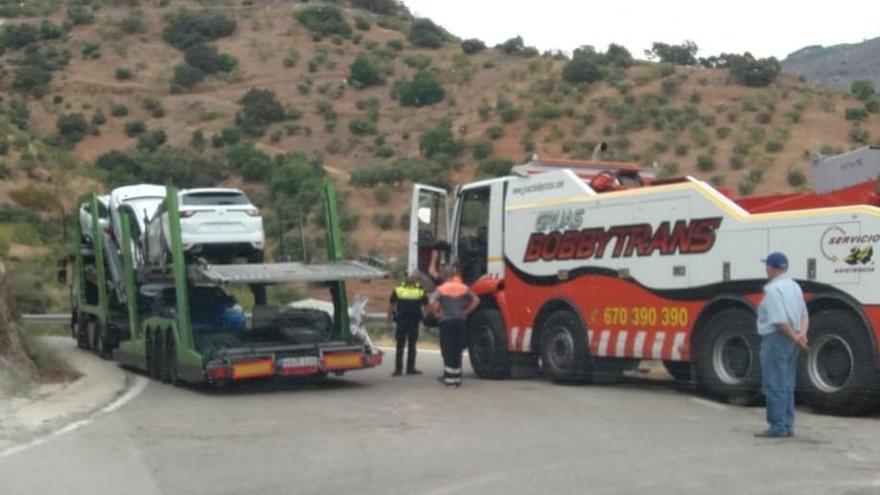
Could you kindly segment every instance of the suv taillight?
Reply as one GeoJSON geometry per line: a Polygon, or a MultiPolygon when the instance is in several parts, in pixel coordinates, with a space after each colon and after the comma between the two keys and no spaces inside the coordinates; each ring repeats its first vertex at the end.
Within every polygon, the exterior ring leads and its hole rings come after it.
{"type": "Polygon", "coordinates": [[[244,211],[250,216],[254,216],[255,217],[260,215],[260,210],[257,208],[251,208],[244,211]]]}
{"type": "Polygon", "coordinates": [[[180,218],[187,218],[191,217],[197,213],[197,211],[195,210],[181,210],[179,213],[180,218]]]}

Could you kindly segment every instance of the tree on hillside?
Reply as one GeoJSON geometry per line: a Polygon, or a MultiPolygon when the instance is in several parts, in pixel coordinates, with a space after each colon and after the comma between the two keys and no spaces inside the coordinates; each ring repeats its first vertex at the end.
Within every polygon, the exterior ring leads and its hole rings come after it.
{"type": "Polygon", "coordinates": [[[426,70],[421,70],[410,80],[406,80],[401,83],[398,89],[399,100],[402,106],[410,106],[419,107],[432,105],[442,101],[445,97],[445,90],[440,84],[433,72],[426,70]]]}
{"type": "Polygon", "coordinates": [[[609,44],[608,48],[604,55],[604,59],[607,64],[610,65],[622,68],[627,68],[633,65],[634,60],[630,52],[624,46],[611,43],[613,44],[609,44]]]}
{"type": "Polygon", "coordinates": [[[445,155],[451,157],[457,156],[460,152],[462,147],[461,144],[455,141],[451,126],[450,120],[442,120],[421,134],[419,141],[419,148],[421,153],[428,158],[432,158],[438,155],[445,155]]]}
{"type": "Polygon", "coordinates": [[[659,59],[660,62],[669,63],[676,65],[697,65],[696,53],[698,52],[698,46],[692,41],[689,40],[679,45],[671,45],[660,42],[654,42],[651,49],[645,51],[645,55],[650,59],[659,59]]]}
{"type": "Polygon", "coordinates": [[[397,13],[402,7],[400,3],[396,0],[348,0],[353,7],[362,9],[382,15],[392,15],[397,13]]]}
{"type": "Polygon", "coordinates": [[[382,74],[377,64],[365,53],[359,53],[351,65],[350,70],[349,81],[357,88],[363,88],[381,84],[383,80],[382,74]]]}
{"type": "Polygon", "coordinates": [[[860,101],[866,101],[872,97],[875,93],[875,89],[873,83],[869,80],[856,80],[851,85],[851,93],[857,97],[860,101]]]}
{"type": "Polygon", "coordinates": [[[485,43],[481,40],[474,38],[466,39],[461,42],[462,51],[467,54],[475,54],[480,52],[486,49],[485,43]]]}
{"type": "Polygon", "coordinates": [[[349,37],[353,31],[346,21],[342,12],[338,7],[332,6],[309,6],[296,12],[295,18],[316,36],[330,36],[337,35],[345,37],[349,37]]]}
{"type": "Polygon", "coordinates": [[[324,180],[324,171],[320,162],[309,160],[305,153],[295,152],[276,158],[277,166],[268,185],[272,196],[279,203],[299,206],[307,214],[313,205],[320,203],[320,196],[324,180]]]}
{"type": "Polygon", "coordinates": [[[429,19],[425,18],[420,18],[413,21],[408,34],[408,39],[413,45],[423,48],[439,48],[447,40],[448,36],[444,30],[429,19]]]}
{"type": "Polygon", "coordinates": [[[781,65],[775,57],[759,59],[754,58],[750,53],[747,52],[741,56],[735,55],[726,55],[726,66],[729,70],[731,75],[736,82],[749,87],[764,87],[768,86],[775,81],[781,71],[781,65]]]}
{"type": "Polygon", "coordinates": [[[577,49],[571,59],[563,68],[562,76],[565,81],[576,84],[579,83],[592,83],[603,79],[603,60],[601,56],[593,51],[582,49],[577,49]]]}
{"type": "Polygon", "coordinates": [[[270,90],[263,90],[252,88],[238,101],[242,109],[236,114],[236,123],[241,127],[243,131],[251,135],[260,136],[265,132],[265,127],[272,123],[282,121],[285,116],[284,108],[277,99],[275,93],[270,90]]]}
{"type": "Polygon", "coordinates": [[[228,72],[235,68],[237,64],[237,60],[230,55],[219,53],[217,47],[213,45],[205,43],[198,43],[187,48],[184,52],[184,61],[191,66],[200,70],[206,74],[213,74],[217,72],[228,72]]]}
{"type": "Polygon", "coordinates": [[[164,15],[166,25],[163,29],[163,39],[169,44],[181,50],[194,45],[228,36],[234,33],[237,26],[235,21],[222,12],[209,10],[193,11],[184,9],[164,15]]]}

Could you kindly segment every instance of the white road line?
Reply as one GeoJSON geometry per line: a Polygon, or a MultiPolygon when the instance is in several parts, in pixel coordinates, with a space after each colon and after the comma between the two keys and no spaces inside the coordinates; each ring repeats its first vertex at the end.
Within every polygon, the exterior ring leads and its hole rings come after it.
{"type": "Polygon", "coordinates": [[[20,453],[47,442],[55,438],[76,430],[92,422],[94,419],[103,414],[115,411],[138,396],[146,387],[151,381],[141,376],[134,376],[134,383],[125,393],[109,404],[88,417],[69,424],[59,429],[37,438],[27,443],[11,447],[1,452],[0,453],[0,458],[5,458],[20,453]]]}
{"type": "Polygon", "coordinates": [[[694,397],[690,397],[689,400],[695,403],[717,410],[726,410],[730,409],[727,406],[711,401],[701,398],[694,397]]]}

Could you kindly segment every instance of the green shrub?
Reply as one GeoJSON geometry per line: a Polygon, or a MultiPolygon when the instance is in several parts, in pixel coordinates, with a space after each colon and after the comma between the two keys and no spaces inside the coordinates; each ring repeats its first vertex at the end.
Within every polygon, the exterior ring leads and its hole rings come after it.
{"type": "Polygon", "coordinates": [[[132,12],[118,22],[118,26],[121,31],[126,34],[145,33],[147,29],[147,25],[142,12],[138,10],[132,12]]]}
{"type": "Polygon", "coordinates": [[[511,123],[519,119],[522,114],[522,110],[518,107],[513,106],[509,106],[500,111],[499,114],[502,122],[507,123],[511,123]]]}
{"type": "Polygon", "coordinates": [[[731,128],[729,127],[724,126],[716,128],[716,137],[721,140],[725,139],[729,136],[731,132],[731,128]]]}
{"type": "Polygon", "coordinates": [[[479,140],[472,145],[472,154],[474,159],[481,160],[491,155],[493,146],[492,141],[486,140],[479,140]]]}
{"type": "Polygon", "coordinates": [[[856,96],[860,101],[866,101],[870,98],[875,94],[875,89],[873,83],[869,80],[857,80],[852,83],[850,89],[852,94],[856,96]]]}
{"type": "Polygon", "coordinates": [[[137,144],[137,148],[152,151],[154,151],[167,141],[167,136],[165,132],[161,130],[155,130],[148,133],[141,134],[138,138],[137,144]]]}
{"type": "Polygon", "coordinates": [[[219,134],[222,140],[223,144],[231,146],[236,144],[241,141],[241,130],[237,127],[228,127],[221,130],[219,134]]]}
{"type": "Polygon", "coordinates": [[[672,45],[661,42],[654,42],[650,51],[646,50],[646,54],[651,58],[655,58],[664,64],[681,65],[697,65],[697,60],[696,55],[698,48],[694,42],[690,41],[686,41],[680,45],[672,45]]]}
{"type": "Polygon", "coordinates": [[[410,55],[404,58],[404,64],[408,67],[418,70],[426,69],[432,64],[433,60],[430,56],[420,53],[415,53],[417,54],[410,55]]]}
{"type": "Polygon", "coordinates": [[[300,10],[295,13],[295,18],[303,25],[314,35],[321,37],[326,36],[339,35],[347,38],[351,35],[352,31],[351,27],[347,23],[341,10],[334,6],[310,6],[300,10]]]}
{"type": "Polygon", "coordinates": [[[374,198],[379,205],[385,205],[389,203],[391,199],[392,194],[392,190],[388,185],[382,184],[377,187],[374,191],[374,198]]]}
{"type": "Polygon", "coordinates": [[[81,5],[74,5],[67,8],[67,19],[73,26],[93,24],[95,20],[95,17],[89,9],[81,5]]]}
{"type": "Polygon", "coordinates": [[[853,142],[861,144],[865,144],[869,141],[870,137],[869,132],[865,129],[855,126],[850,129],[848,133],[849,137],[853,142]]]}
{"type": "Polygon", "coordinates": [[[20,49],[37,42],[41,39],[41,35],[38,29],[32,25],[28,24],[12,24],[6,23],[3,28],[0,38],[0,44],[3,48],[20,49]]]}
{"type": "Polygon", "coordinates": [[[182,50],[194,45],[232,35],[236,29],[236,22],[220,11],[205,10],[193,11],[182,9],[164,16],[165,26],[162,33],[164,41],[173,46],[182,50]]]}
{"type": "Polygon", "coordinates": [[[605,76],[602,67],[602,62],[596,53],[580,50],[575,53],[571,60],[564,66],[562,76],[565,81],[575,84],[582,83],[593,83],[599,81],[605,76]]]}
{"type": "Polygon", "coordinates": [[[372,60],[368,55],[360,52],[351,65],[350,68],[349,80],[355,88],[363,88],[382,84],[384,80],[382,73],[377,63],[372,60]]]}
{"type": "Polygon", "coordinates": [[[271,157],[265,153],[257,149],[251,143],[240,143],[230,147],[227,152],[226,156],[229,164],[236,169],[245,181],[253,182],[258,181],[265,181],[269,180],[273,163],[271,157]]]}
{"type": "Polygon", "coordinates": [[[422,48],[439,48],[447,40],[448,36],[444,30],[429,19],[423,18],[418,18],[413,21],[408,32],[408,39],[414,46],[422,48]]]}
{"type": "Polygon", "coordinates": [[[492,140],[496,140],[500,138],[504,135],[504,130],[502,126],[498,125],[493,125],[486,129],[485,134],[486,137],[492,140]]]}
{"type": "Polygon", "coordinates": [[[865,101],[865,110],[870,113],[876,113],[880,112],[880,98],[876,97],[871,97],[865,101]]]}
{"type": "Polygon", "coordinates": [[[461,145],[455,141],[451,126],[451,122],[447,120],[443,120],[436,123],[434,126],[423,132],[419,139],[419,148],[422,154],[426,157],[431,158],[437,155],[457,156],[461,150],[461,145]]]}
{"type": "Polygon", "coordinates": [[[218,72],[231,72],[237,65],[237,60],[230,55],[219,53],[217,47],[211,44],[203,43],[197,43],[186,48],[184,52],[184,59],[187,64],[201,71],[206,74],[214,74],[218,72]]]}
{"type": "Polygon", "coordinates": [[[354,19],[355,28],[362,31],[366,31],[371,28],[371,24],[370,20],[366,17],[361,15],[357,15],[354,19]]]}
{"type": "Polygon", "coordinates": [[[206,73],[185,63],[178,65],[175,69],[171,86],[172,93],[180,93],[185,91],[191,89],[204,79],[206,73]]]}
{"type": "Polygon", "coordinates": [[[773,83],[781,71],[781,65],[775,57],[760,59],[755,59],[751,54],[747,53],[742,56],[734,56],[728,55],[728,59],[727,64],[731,75],[737,83],[750,87],[766,87],[773,83]]]}
{"type": "Polygon", "coordinates": [[[147,97],[142,101],[142,105],[144,109],[148,111],[155,118],[161,118],[165,116],[165,111],[163,106],[161,102],[157,99],[153,97],[147,97]]]}
{"type": "Polygon", "coordinates": [[[389,230],[393,228],[395,223],[395,219],[393,214],[389,213],[376,213],[373,218],[374,224],[382,230],[389,230]]]}
{"type": "Polygon", "coordinates": [[[125,133],[128,137],[132,138],[138,136],[142,134],[146,131],[146,126],[143,121],[131,121],[125,124],[125,133]]]}
{"type": "Polygon", "coordinates": [[[535,106],[531,112],[530,115],[542,120],[549,120],[558,118],[563,115],[563,109],[558,105],[547,101],[543,101],[535,106]]]}
{"type": "Polygon", "coordinates": [[[470,38],[472,39],[466,39],[461,42],[461,47],[463,52],[467,54],[475,54],[483,51],[487,48],[484,42],[478,39],[470,38]]]}
{"type": "Polygon", "coordinates": [[[87,133],[89,127],[84,116],[78,112],[74,114],[66,114],[62,115],[57,119],[56,126],[59,135],[67,142],[71,144],[75,144],[83,139],[87,133]]]}
{"type": "Polygon", "coordinates": [[[744,166],[745,156],[742,154],[734,153],[729,157],[729,162],[731,169],[736,170],[741,170],[744,166]]]}
{"type": "Polygon", "coordinates": [[[747,196],[751,195],[754,189],[755,184],[751,180],[747,179],[742,179],[738,184],[738,191],[741,196],[747,196]]]}
{"type": "Polygon", "coordinates": [[[200,151],[204,150],[207,144],[205,138],[204,133],[200,128],[192,133],[190,144],[192,147],[200,151]]]}
{"type": "Polygon", "coordinates": [[[773,153],[781,151],[784,145],[781,141],[775,139],[771,139],[766,142],[765,147],[765,151],[773,153]]]}
{"type": "Polygon", "coordinates": [[[853,108],[847,108],[845,111],[845,119],[851,121],[862,121],[868,118],[868,111],[863,107],[855,107],[853,108]]]}
{"type": "Polygon", "coordinates": [[[133,72],[128,68],[120,67],[115,70],[115,78],[118,80],[130,80],[133,76],[133,72]]]}
{"type": "Polygon", "coordinates": [[[282,105],[278,101],[274,92],[270,90],[263,90],[252,88],[239,100],[240,110],[236,115],[236,122],[246,134],[257,136],[262,136],[265,132],[265,128],[272,123],[284,120],[285,116],[285,111],[282,105]]]}
{"type": "Polygon", "coordinates": [[[122,104],[113,104],[111,111],[111,115],[117,118],[126,117],[128,114],[128,110],[126,106],[122,104]]]}
{"type": "Polygon", "coordinates": [[[491,177],[501,177],[509,175],[514,164],[512,160],[504,158],[496,158],[483,159],[479,164],[478,169],[484,175],[491,177]]]}
{"type": "Polygon", "coordinates": [[[92,126],[98,127],[104,125],[106,122],[106,117],[101,110],[98,110],[93,114],[90,122],[92,126]]]}
{"type": "Polygon", "coordinates": [[[400,84],[398,91],[399,99],[402,106],[408,106],[419,107],[432,105],[441,102],[445,97],[445,91],[433,73],[425,70],[421,70],[410,80],[406,80],[400,84]]]}
{"type": "Polygon", "coordinates": [[[804,173],[799,169],[789,168],[787,176],[787,180],[789,185],[793,187],[800,187],[806,183],[806,177],[804,173]]]}
{"type": "Polygon", "coordinates": [[[87,41],[82,45],[81,53],[84,59],[97,59],[101,57],[100,48],[100,44],[96,42],[87,41]]]}
{"type": "Polygon", "coordinates": [[[358,117],[351,120],[348,127],[351,133],[357,135],[377,134],[378,130],[375,122],[367,118],[362,117],[358,117]]]}
{"type": "Polygon", "coordinates": [[[714,158],[710,155],[706,154],[702,154],[697,156],[697,167],[700,171],[704,172],[708,172],[715,169],[715,162],[714,158]]]}

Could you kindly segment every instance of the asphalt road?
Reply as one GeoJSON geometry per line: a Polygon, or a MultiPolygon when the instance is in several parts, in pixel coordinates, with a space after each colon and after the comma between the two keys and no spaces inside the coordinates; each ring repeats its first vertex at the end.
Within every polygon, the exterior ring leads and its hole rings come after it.
{"type": "Polygon", "coordinates": [[[685,494],[880,494],[880,418],[839,418],[798,412],[797,438],[782,440],[755,440],[751,434],[763,428],[763,409],[734,407],[711,402],[666,384],[635,382],[611,385],[559,386],[540,380],[481,381],[467,374],[462,389],[446,389],[434,380],[441,370],[438,354],[421,354],[422,377],[389,378],[389,367],[329,379],[318,385],[262,386],[219,392],[150,383],[140,395],[117,410],[97,416],[87,425],[0,461],[0,494],[69,494],[348,494],[627,494],[643,492],[685,494]]]}

